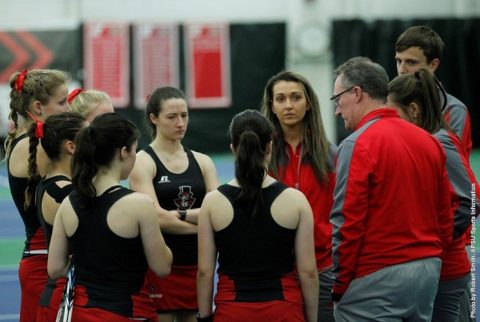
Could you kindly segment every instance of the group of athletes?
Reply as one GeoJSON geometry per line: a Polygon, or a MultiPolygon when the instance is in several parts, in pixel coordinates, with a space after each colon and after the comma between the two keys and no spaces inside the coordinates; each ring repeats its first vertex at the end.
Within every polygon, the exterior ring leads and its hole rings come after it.
{"type": "Polygon", "coordinates": [[[260,110],[245,110],[233,117],[229,130],[235,165],[235,178],[220,186],[212,158],[182,145],[189,121],[188,102],[179,88],[159,87],[148,96],[144,119],[151,131],[151,143],[136,153],[140,133],[132,122],[115,113],[109,96],[102,91],[77,89],[68,93],[68,74],[57,70],[33,70],[14,73],[10,79],[10,118],[13,124],[5,144],[9,183],[12,197],[25,226],[26,240],[18,271],[21,288],[20,321],[159,321],[163,322],[224,321],[350,321],[472,321],[470,285],[470,220],[480,212],[479,200],[474,195],[480,188],[468,163],[472,146],[469,111],[461,101],[446,93],[435,75],[444,45],[437,33],[425,26],[412,26],[398,37],[395,48],[398,76],[390,82],[383,67],[365,57],[354,57],[335,69],[333,104],[352,134],[337,147],[327,139],[315,90],[304,76],[284,70],[267,81],[260,110]]]}

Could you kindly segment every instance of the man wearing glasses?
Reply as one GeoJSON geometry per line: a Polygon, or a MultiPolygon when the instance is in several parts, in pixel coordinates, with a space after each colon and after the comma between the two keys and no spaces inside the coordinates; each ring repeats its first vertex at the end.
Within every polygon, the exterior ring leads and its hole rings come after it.
{"type": "Polygon", "coordinates": [[[333,256],[335,280],[332,295],[335,305],[334,313],[336,321],[430,321],[440,273],[442,248],[451,241],[453,219],[450,207],[450,199],[444,152],[436,140],[418,127],[400,119],[396,111],[385,106],[388,90],[388,77],[381,66],[366,59],[353,58],[335,70],[334,94],[331,99],[336,106],[335,114],[342,117],[346,128],[355,131],[340,144],[337,165],[337,181],[334,194],[334,203],[330,218],[333,228],[333,256]]]}

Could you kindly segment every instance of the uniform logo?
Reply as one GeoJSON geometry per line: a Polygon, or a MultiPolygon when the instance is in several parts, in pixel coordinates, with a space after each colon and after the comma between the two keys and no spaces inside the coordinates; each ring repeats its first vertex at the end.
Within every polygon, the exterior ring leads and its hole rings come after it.
{"type": "Polygon", "coordinates": [[[195,201],[197,199],[193,197],[193,193],[191,190],[191,186],[180,186],[179,189],[178,198],[174,200],[174,202],[177,207],[177,209],[183,210],[190,209],[195,201]]]}
{"type": "Polygon", "coordinates": [[[168,176],[161,176],[160,181],[159,179],[158,183],[169,183],[170,181],[168,178],[168,176]]]}

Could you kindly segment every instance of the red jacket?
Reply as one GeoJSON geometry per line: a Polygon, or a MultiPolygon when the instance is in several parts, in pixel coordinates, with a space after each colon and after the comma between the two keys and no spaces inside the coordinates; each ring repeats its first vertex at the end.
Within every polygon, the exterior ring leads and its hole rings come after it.
{"type": "Polygon", "coordinates": [[[396,111],[390,108],[381,108],[373,111],[364,116],[353,133],[342,142],[339,148],[337,168],[337,182],[334,194],[334,203],[331,215],[331,222],[333,226],[333,251],[334,273],[336,278],[333,288],[333,298],[338,301],[353,279],[361,277],[389,266],[429,257],[441,257],[442,251],[452,240],[453,220],[450,204],[449,185],[445,165],[445,154],[436,139],[421,128],[400,119],[396,111]]]}
{"type": "MultiPolygon", "coordinates": [[[[295,153],[291,146],[285,142],[287,149],[289,160],[280,160],[279,172],[283,176],[278,180],[289,186],[297,189],[304,193],[313,211],[314,223],[314,230],[315,252],[318,271],[331,267],[332,263],[331,253],[332,245],[332,227],[329,221],[329,217],[333,202],[333,191],[335,184],[335,173],[332,171],[328,173],[329,183],[322,185],[316,177],[308,155],[304,155],[301,144],[297,146],[295,153]]],[[[332,144],[330,148],[329,163],[333,164],[336,154],[336,147],[332,144]]]]}
{"type": "Polygon", "coordinates": [[[470,167],[466,154],[458,137],[455,135],[443,129],[434,134],[435,138],[440,142],[446,155],[446,166],[449,182],[451,198],[451,206],[454,218],[454,233],[452,241],[445,251],[442,258],[442,263],[441,280],[446,280],[463,277],[470,272],[470,265],[464,245],[464,235],[465,231],[471,224],[471,220],[472,216],[478,216],[480,209],[480,199],[472,197],[472,192],[480,191],[480,188],[470,167]],[[475,200],[474,204],[471,203],[475,200]]]}

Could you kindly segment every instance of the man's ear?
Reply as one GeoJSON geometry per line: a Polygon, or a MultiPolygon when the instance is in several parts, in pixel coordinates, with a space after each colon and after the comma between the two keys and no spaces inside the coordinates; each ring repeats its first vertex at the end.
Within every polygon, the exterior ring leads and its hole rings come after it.
{"type": "Polygon", "coordinates": [[[434,73],[435,73],[435,72],[439,66],[440,64],[440,60],[437,58],[436,58],[432,60],[429,65],[430,67],[431,72],[434,73]]]}

